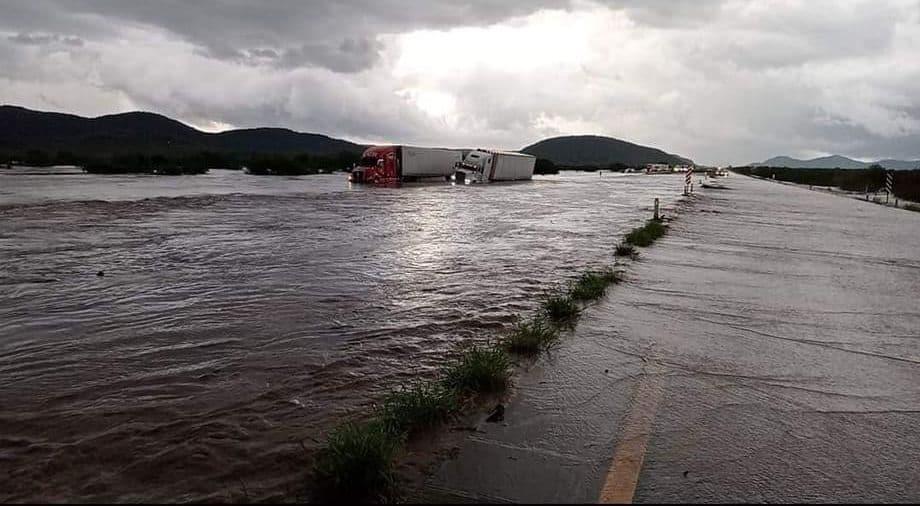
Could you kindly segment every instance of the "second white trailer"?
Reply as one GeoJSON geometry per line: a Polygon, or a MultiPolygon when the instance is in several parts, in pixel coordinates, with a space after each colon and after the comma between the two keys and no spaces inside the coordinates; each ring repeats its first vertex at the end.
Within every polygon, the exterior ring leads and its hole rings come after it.
{"type": "Polygon", "coordinates": [[[483,150],[474,150],[467,154],[461,166],[472,181],[479,182],[528,180],[532,178],[536,157],[527,154],[515,152],[483,150]]]}

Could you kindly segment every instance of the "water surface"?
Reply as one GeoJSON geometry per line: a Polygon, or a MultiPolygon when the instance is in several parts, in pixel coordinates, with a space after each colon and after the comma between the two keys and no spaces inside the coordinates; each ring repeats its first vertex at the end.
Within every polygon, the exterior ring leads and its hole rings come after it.
{"type": "Polygon", "coordinates": [[[536,307],[538,294],[589,267],[609,265],[617,239],[650,216],[655,196],[666,208],[678,200],[684,177],[583,173],[538,177],[533,182],[476,186],[425,185],[390,188],[350,187],[342,174],[295,177],[263,177],[217,170],[203,176],[124,176],[0,173],[0,477],[0,501],[167,501],[240,499],[244,483],[250,499],[289,494],[303,481],[309,456],[328,430],[347,416],[360,413],[387,391],[418,376],[431,375],[457,345],[490,338],[536,307]]]}

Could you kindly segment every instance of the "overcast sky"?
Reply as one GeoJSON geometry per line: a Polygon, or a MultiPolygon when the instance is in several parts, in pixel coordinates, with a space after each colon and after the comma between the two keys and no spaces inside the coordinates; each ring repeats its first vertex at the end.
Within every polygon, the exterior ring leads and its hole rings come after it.
{"type": "Polygon", "coordinates": [[[211,131],[235,127],[280,126],[364,142],[519,148],[548,136],[588,133],[608,135],[685,155],[701,163],[746,163],[781,154],[804,157],[835,153],[861,158],[920,158],[920,0],[860,1],[836,0],[625,0],[621,1],[543,0],[404,1],[108,0],[3,0],[0,4],[0,102],[91,116],[139,109],[158,112],[211,131]]]}

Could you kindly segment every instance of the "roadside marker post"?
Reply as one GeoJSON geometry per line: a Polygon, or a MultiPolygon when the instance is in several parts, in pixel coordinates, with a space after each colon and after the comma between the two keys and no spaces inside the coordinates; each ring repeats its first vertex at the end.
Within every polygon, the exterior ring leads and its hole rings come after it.
{"type": "Polygon", "coordinates": [[[691,166],[687,171],[685,178],[685,189],[684,194],[689,196],[692,192],[692,180],[693,170],[691,166]]]}
{"type": "Polygon", "coordinates": [[[659,198],[655,198],[654,201],[654,220],[657,221],[660,219],[659,210],[659,198]]]}
{"type": "Polygon", "coordinates": [[[893,190],[893,171],[888,171],[886,175],[886,204],[888,204],[890,199],[890,195],[892,194],[893,190]]]}

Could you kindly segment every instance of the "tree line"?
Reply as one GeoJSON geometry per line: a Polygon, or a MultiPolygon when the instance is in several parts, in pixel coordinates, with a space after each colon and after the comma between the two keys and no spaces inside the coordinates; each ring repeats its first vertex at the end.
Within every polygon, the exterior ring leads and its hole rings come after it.
{"type": "MultiPolygon", "coordinates": [[[[773,178],[784,181],[815,186],[837,187],[847,191],[866,191],[872,193],[885,189],[887,169],[876,164],[864,169],[820,169],[756,166],[758,167],[736,167],[732,169],[738,173],[766,178],[773,178]]],[[[914,201],[920,201],[920,170],[899,170],[894,172],[893,195],[902,199],[914,201]]]]}
{"type": "Polygon", "coordinates": [[[213,168],[228,169],[245,169],[254,174],[291,175],[302,175],[349,168],[360,159],[360,155],[344,151],[334,156],[323,156],[304,153],[294,154],[276,154],[254,153],[247,154],[206,151],[184,154],[137,153],[100,156],[85,156],[66,151],[51,153],[41,150],[32,149],[23,151],[0,152],[0,165],[14,164],[37,167],[45,167],[57,165],[67,165],[80,166],[88,173],[119,174],[143,173],[152,174],[202,174],[213,168]]]}
{"type": "Polygon", "coordinates": [[[543,158],[536,158],[534,169],[534,174],[558,174],[560,170],[572,170],[587,171],[591,172],[601,170],[615,171],[622,172],[628,169],[641,169],[645,165],[630,165],[617,162],[605,165],[571,166],[556,165],[553,161],[543,158]]]}
{"type": "MultiPolygon", "coordinates": [[[[209,151],[181,154],[146,153],[142,152],[101,156],[86,156],[67,151],[50,152],[34,149],[27,150],[0,152],[0,165],[15,164],[37,167],[45,167],[57,165],[69,165],[82,167],[86,172],[104,174],[137,173],[160,174],[202,174],[213,168],[220,169],[245,169],[252,174],[269,175],[306,175],[335,170],[347,170],[360,161],[360,154],[344,151],[332,156],[306,154],[252,153],[246,154],[209,151]]],[[[536,158],[534,174],[558,174],[560,170],[578,170],[593,171],[600,170],[623,171],[629,168],[640,168],[621,163],[615,163],[604,166],[586,166],[574,167],[557,165],[549,159],[536,158]]]]}

